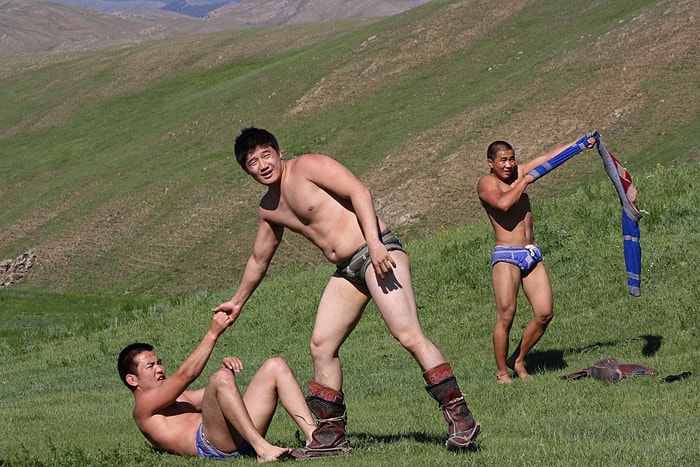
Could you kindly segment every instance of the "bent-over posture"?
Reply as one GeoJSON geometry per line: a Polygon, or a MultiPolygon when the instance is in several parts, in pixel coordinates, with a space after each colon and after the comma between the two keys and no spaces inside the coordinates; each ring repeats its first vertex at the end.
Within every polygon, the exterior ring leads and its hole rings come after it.
{"type": "Polygon", "coordinates": [[[211,377],[206,387],[196,390],[187,389],[201,374],[219,337],[235,320],[224,312],[215,313],[208,331],[198,346],[172,376],[166,378],[164,366],[150,344],[135,343],[123,348],[118,359],[118,369],[121,380],[133,393],[135,401],[132,414],[140,431],[157,449],[179,455],[222,459],[244,455],[257,456],[258,462],[275,461],[291,455],[292,449],[272,445],[264,439],[279,400],[310,443],[314,425],[301,389],[290,368],[281,357],[267,359],[252,378],[243,396],[238,390],[235,374],[244,369],[240,358],[224,357],[221,367],[211,377]]]}
{"type": "Polygon", "coordinates": [[[450,451],[468,448],[480,432],[481,425],[474,420],[451,368],[439,350],[425,334],[419,320],[412,283],[409,259],[399,240],[376,215],[370,191],[345,167],[330,157],[319,154],[307,154],[288,160],[283,159],[277,139],[264,129],[247,128],[237,137],[234,148],[237,161],[246,172],[269,189],[259,202],[257,234],[239,286],[230,301],[221,304],[213,311],[225,311],[235,318],[262,280],[287,228],[304,236],[322,251],[326,258],[337,267],[320,300],[310,346],[315,378],[309,382],[307,401],[318,422],[311,444],[298,452],[303,458],[344,453],[350,450],[345,427],[346,409],[339,349],[358,322],[367,303],[373,299],[394,338],[414,357],[423,373],[427,391],[438,403],[448,424],[449,436],[445,444],[450,451]]]}

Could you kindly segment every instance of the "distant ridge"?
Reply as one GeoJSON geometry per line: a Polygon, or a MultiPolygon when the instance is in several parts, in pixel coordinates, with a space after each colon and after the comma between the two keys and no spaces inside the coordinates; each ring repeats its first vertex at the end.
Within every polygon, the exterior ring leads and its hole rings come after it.
{"type": "Polygon", "coordinates": [[[176,1],[172,1],[160,9],[167,11],[171,11],[193,17],[203,18],[212,11],[229,4],[233,3],[237,3],[241,0],[210,1],[191,2],[187,0],[180,0],[176,1]]]}
{"type": "Polygon", "coordinates": [[[25,53],[84,50],[176,36],[272,25],[296,24],[347,18],[362,18],[394,15],[428,2],[430,0],[255,0],[194,2],[186,0],[174,1],[43,0],[0,0],[0,56],[25,53]]]}

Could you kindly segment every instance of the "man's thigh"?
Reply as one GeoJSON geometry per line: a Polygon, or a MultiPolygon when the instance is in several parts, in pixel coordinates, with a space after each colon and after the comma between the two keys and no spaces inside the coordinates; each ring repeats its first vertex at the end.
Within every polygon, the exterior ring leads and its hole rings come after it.
{"type": "Polygon", "coordinates": [[[343,278],[334,275],[328,282],[321,299],[318,308],[312,336],[312,344],[318,347],[328,347],[337,350],[357,324],[369,299],[368,295],[355,285],[343,278]]]}
{"type": "Polygon", "coordinates": [[[243,440],[237,433],[229,428],[229,424],[226,420],[216,395],[216,389],[210,383],[205,391],[202,403],[202,419],[203,431],[208,441],[222,451],[231,452],[237,449],[242,444],[243,440]]]}
{"type": "Polygon", "coordinates": [[[519,268],[512,264],[504,262],[498,262],[492,266],[492,281],[494,297],[497,310],[499,313],[506,312],[514,312],[516,307],[517,297],[521,282],[521,272],[519,268]]]}
{"type": "Polygon", "coordinates": [[[551,312],[553,303],[551,283],[547,272],[542,261],[523,279],[523,290],[531,305],[535,314],[542,313],[546,314],[551,312]]]}
{"type": "Polygon", "coordinates": [[[409,331],[413,332],[421,330],[412,282],[410,266],[410,261],[406,253],[394,250],[389,252],[397,265],[389,276],[381,279],[376,275],[371,265],[366,272],[366,280],[368,289],[388,327],[396,337],[397,333],[409,331]]]}

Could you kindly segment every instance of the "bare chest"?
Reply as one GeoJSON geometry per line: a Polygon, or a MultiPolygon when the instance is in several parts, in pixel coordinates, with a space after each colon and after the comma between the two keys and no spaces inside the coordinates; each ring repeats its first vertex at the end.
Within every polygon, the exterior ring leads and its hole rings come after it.
{"type": "Polygon", "coordinates": [[[277,224],[283,225],[293,230],[302,230],[307,227],[323,221],[323,217],[331,210],[333,205],[337,203],[331,195],[313,183],[305,181],[293,185],[288,183],[282,186],[281,191],[270,198],[262,207],[266,210],[268,219],[277,224]]]}
{"type": "Polygon", "coordinates": [[[165,408],[160,411],[159,414],[165,417],[169,417],[188,414],[195,413],[199,413],[196,409],[191,403],[184,401],[177,401],[165,408]]]}

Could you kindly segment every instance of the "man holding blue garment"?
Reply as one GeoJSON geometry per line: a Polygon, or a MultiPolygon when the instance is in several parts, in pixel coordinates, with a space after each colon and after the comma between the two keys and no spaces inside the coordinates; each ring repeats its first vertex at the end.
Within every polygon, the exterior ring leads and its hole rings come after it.
{"type": "MultiPolygon", "coordinates": [[[[477,189],[478,195],[493,227],[496,245],[491,259],[494,296],[497,310],[497,318],[493,333],[494,354],[497,366],[496,379],[499,384],[512,383],[509,368],[522,380],[530,377],[524,366],[525,356],[542,337],[553,315],[553,301],[551,284],[542,260],[542,254],[535,241],[533,221],[530,202],[526,189],[536,179],[529,172],[535,168],[545,164],[568,147],[575,145],[577,141],[550,151],[518,167],[513,147],[505,141],[494,141],[487,149],[487,162],[491,172],[479,178],[477,189]],[[517,347],[511,356],[507,357],[509,346],[509,335],[516,311],[518,294],[521,284],[524,292],[533,309],[533,318],[527,325],[517,347]]],[[[587,148],[595,147],[596,141],[593,132],[588,134],[584,140],[587,148]]]]}

